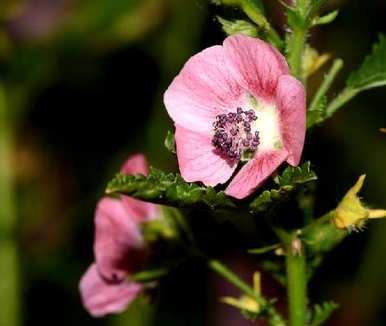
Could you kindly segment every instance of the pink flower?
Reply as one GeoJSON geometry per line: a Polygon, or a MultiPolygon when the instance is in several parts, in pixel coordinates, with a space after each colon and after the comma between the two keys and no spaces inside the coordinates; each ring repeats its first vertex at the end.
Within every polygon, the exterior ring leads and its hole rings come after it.
{"type": "MultiPolygon", "coordinates": [[[[143,286],[139,283],[129,281],[128,276],[140,268],[147,256],[147,248],[140,229],[139,224],[155,218],[159,213],[159,208],[153,204],[142,202],[126,196],[121,196],[117,199],[106,197],[101,199],[98,204],[95,215],[95,230],[94,249],[95,261],[84,274],[80,282],[80,289],[83,305],[92,316],[100,317],[110,313],[118,313],[126,309],[142,290],[143,286]]],[[[120,171],[131,175],[137,173],[148,174],[147,161],[143,155],[138,154],[129,158],[120,171]]]]}
{"type": "Polygon", "coordinates": [[[208,186],[213,186],[227,182],[231,177],[240,162],[247,162],[234,177],[225,190],[226,194],[241,199],[251,194],[285,161],[294,166],[299,164],[305,136],[305,91],[303,85],[289,74],[288,66],[283,56],[268,44],[258,39],[240,35],[227,37],[222,46],[212,46],[191,57],[166,91],[164,97],[165,106],[176,127],[176,141],[179,166],[182,177],[189,182],[201,181],[208,186]]]}

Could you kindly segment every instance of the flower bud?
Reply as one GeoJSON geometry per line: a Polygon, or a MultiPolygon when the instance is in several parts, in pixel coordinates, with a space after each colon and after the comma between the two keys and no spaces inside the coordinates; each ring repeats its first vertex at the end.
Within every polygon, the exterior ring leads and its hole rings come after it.
{"type": "Polygon", "coordinates": [[[363,205],[360,199],[357,195],[361,189],[363,185],[366,175],[361,175],[355,185],[348,191],[339,204],[336,209],[333,215],[333,221],[336,227],[342,229],[346,228],[350,230],[360,230],[364,225],[367,219],[372,218],[379,218],[386,217],[386,210],[377,209],[375,210],[369,209],[363,205]]]}

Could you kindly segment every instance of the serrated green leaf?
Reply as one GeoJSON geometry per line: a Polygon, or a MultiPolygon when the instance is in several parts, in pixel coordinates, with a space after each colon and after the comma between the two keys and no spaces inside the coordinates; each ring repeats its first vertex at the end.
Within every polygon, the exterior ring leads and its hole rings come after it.
{"type": "Polygon", "coordinates": [[[310,162],[305,162],[304,164],[298,167],[292,167],[290,166],[285,169],[281,175],[275,178],[275,182],[279,185],[279,189],[265,190],[253,200],[250,205],[250,209],[251,213],[257,214],[267,210],[272,207],[272,205],[284,199],[290,192],[296,188],[296,186],[305,183],[315,180],[317,180],[317,176],[310,168],[310,162]]]}
{"type": "Polygon", "coordinates": [[[316,105],[314,109],[308,111],[307,114],[307,128],[309,128],[315,125],[322,123],[326,118],[327,98],[326,96],[322,96],[320,100],[316,105]]]}
{"type": "Polygon", "coordinates": [[[257,214],[268,210],[274,204],[284,198],[293,188],[294,187],[289,186],[278,189],[268,190],[263,191],[258,197],[254,199],[250,205],[250,209],[251,213],[257,214]]]}
{"type": "Polygon", "coordinates": [[[168,150],[174,154],[176,154],[176,147],[174,133],[169,130],[168,130],[164,141],[164,145],[168,150]]]}
{"type": "Polygon", "coordinates": [[[363,63],[358,70],[352,73],[347,81],[347,87],[358,90],[363,90],[386,85],[386,37],[383,35],[379,35],[379,42],[374,45],[373,48],[372,53],[366,57],[363,63]]]}
{"type": "Polygon", "coordinates": [[[160,170],[154,168],[150,168],[150,172],[148,176],[140,175],[131,175],[117,174],[115,178],[109,182],[105,192],[108,194],[124,194],[142,200],[175,207],[191,207],[217,209],[226,208],[235,208],[236,206],[232,200],[221,191],[217,192],[214,188],[201,186],[193,183],[186,183],[179,174],[166,173],[160,170]]]}
{"type": "Polygon", "coordinates": [[[300,184],[312,181],[317,180],[317,175],[310,169],[311,163],[308,161],[297,167],[288,166],[283,172],[282,175],[277,177],[275,181],[278,185],[282,187],[287,186],[295,186],[296,184],[300,184]]]}
{"type": "Polygon", "coordinates": [[[332,301],[328,301],[330,302],[325,302],[320,305],[318,304],[314,305],[312,319],[310,326],[316,326],[324,324],[326,320],[330,317],[334,310],[338,308],[338,304],[332,301]]]}
{"type": "Polygon", "coordinates": [[[329,24],[335,20],[339,13],[338,9],[333,11],[323,16],[319,17],[315,17],[312,21],[312,26],[329,24]]]}
{"type": "Polygon", "coordinates": [[[239,34],[248,35],[246,36],[256,37],[258,34],[258,30],[256,26],[246,21],[242,20],[238,20],[230,21],[217,16],[218,21],[219,21],[222,26],[223,31],[228,35],[239,34]]]}

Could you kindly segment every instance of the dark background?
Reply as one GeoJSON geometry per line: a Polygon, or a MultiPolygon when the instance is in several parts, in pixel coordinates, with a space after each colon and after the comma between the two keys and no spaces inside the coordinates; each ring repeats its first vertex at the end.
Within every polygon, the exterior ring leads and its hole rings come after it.
{"type": "MultiPolygon", "coordinates": [[[[163,140],[171,124],[162,103],[163,92],[187,59],[196,52],[208,46],[221,43],[224,36],[214,16],[221,13],[226,17],[242,17],[240,12],[207,5],[205,0],[118,0],[71,1],[30,0],[18,8],[12,0],[0,5],[0,80],[8,92],[11,124],[15,141],[12,159],[16,184],[16,203],[17,211],[16,242],[19,255],[19,275],[22,325],[186,325],[249,325],[231,308],[223,307],[217,298],[230,290],[200,265],[186,264],[165,279],[154,297],[152,306],[137,301],[124,315],[95,320],[89,317],[81,305],[78,290],[79,278],[92,261],[93,215],[95,204],[102,194],[107,181],[114,175],[123,160],[131,154],[140,151],[146,153],[152,165],[171,171],[177,171],[174,157],[163,147],[163,140]]],[[[360,194],[375,208],[386,208],[386,136],[378,130],[386,125],[386,94],[385,87],[361,93],[321,127],[314,130],[307,138],[304,157],[311,161],[319,177],[317,211],[321,213],[333,208],[360,174],[367,173],[366,185],[360,194]]],[[[340,307],[328,325],[386,325],[386,221],[380,220],[369,224],[364,232],[350,235],[334,252],[330,253],[310,284],[310,298],[314,303],[332,299],[340,303],[340,307]]],[[[377,38],[377,32],[386,32],[386,3],[381,0],[363,1],[329,1],[329,8],[340,8],[340,15],[331,25],[313,30],[310,34],[310,43],[319,50],[344,59],[345,66],[331,93],[336,94],[343,86],[348,73],[358,66],[377,38]]],[[[253,261],[244,262],[235,258],[237,253],[226,258],[248,280],[253,269],[253,261]]],[[[282,30],[283,17],[276,2],[265,0],[273,25],[282,30]]],[[[264,287],[284,299],[284,292],[268,278],[264,287]]],[[[323,76],[323,69],[310,79],[309,89],[312,93],[323,76]]],[[[0,325],[8,325],[0,316],[0,325]]]]}

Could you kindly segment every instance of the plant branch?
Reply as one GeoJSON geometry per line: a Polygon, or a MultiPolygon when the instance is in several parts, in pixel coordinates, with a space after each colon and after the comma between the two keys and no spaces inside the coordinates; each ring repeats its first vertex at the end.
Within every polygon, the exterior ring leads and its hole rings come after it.
{"type": "Polygon", "coordinates": [[[288,300],[289,320],[291,326],[306,326],[307,308],[307,285],[306,264],[306,260],[301,241],[296,235],[287,248],[286,260],[287,282],[288,300]]]}
{"type": "Polygon", "coordinates": [[[14,202],[14,189],[11,168],[13,138],[11,127],[11,120],[9,116],[4,88],[0,85],[0,208],[0,274],[2,278],[0,285],[0,315],[2,320],[9,326],[15,326],[19,324],[18,277],[18,259],[17,246],[14,234],[16,220],[16,216],[14,202]]]}
{"type": "Polygon", "coordinates": [[[330,88],[338,73],[342,68],[343,66],[343,60],[339,59],[335,59],[330,69],[325,76],[323,81],[318,90],[314,96],[309,107],[309,111],[311,111],[316,110],[316,109],[320,103],[320,102],[330,88]]]}
{"type": "Polygon", "coordinates": [[[347,87],[327,106],[326,113],[327,117],[331,117],[335,112],[350,100],[359,93],[359,90],[347,87]]]}
{"type": "Polygon", "coordinates": [[[213,259],[208,262],[208,266],[214,271],[220,275],[231,283],[239,289],[245,294],[254,299],[263,309],[267,309],[267,314],[269,315],[269,319],[270,325],[279,326],[286,325],[283,319],[270,302],[258,293],[253,290],[250,286],[243,281],[234,273],[218,260],[213,259]]]}

